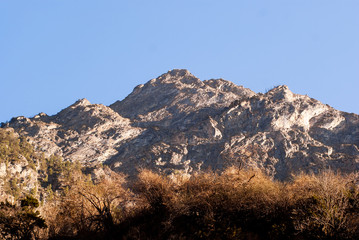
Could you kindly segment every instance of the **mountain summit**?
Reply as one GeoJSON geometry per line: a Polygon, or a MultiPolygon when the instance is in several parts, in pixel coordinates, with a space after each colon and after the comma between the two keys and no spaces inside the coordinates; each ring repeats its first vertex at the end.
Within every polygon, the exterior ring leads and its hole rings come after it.
{"type": "MultiPolygon", "coordinates": [[[[137,86],[131,94],[123,100],[116,102],[109,107],[121,115],[137,122],[160,122],[165,125],[171,125],[191,113],[205,110],[208,111],[216,111],[226,106],[232,101],[241,96],[252,96],[256,94],[250,90],[221,79],[204,81],[203,82],[194,76],[187,70],[172,70],[165,74],[142,85],[137,86]]],[[[179,125],[184,124],[181,121],[179,125]]]]}
{"type": "Polygon", "coordinates": [[[287,86],[278,86],[264,94],[255,92],[222,79],[214,79],[202,81],[186,70],[172,70],[142,85],[137,86],[124,100],[116,102],[109,106],[94,104],[83,98],[52,117],[42,113],[32,118],[16,117],[2,127],[11,128],[23,135],[27,136],[37,149],[48,154],[56,154],[70,161],[79,161],[85,165],[92,166],[101,163],[108,165],[114,170],[134,175],[139,167],[151,168],[167,174],[181,173],[186,174],[205,168],[220,169],[229,165],[237,165],[250,168],[259,168],[277,179],[288,179],[292,173],[305,172],[318,172],[327,168],[349,172],[359,170],[359,115],[342,112],[307,96],[292,93],[287,86]]]}

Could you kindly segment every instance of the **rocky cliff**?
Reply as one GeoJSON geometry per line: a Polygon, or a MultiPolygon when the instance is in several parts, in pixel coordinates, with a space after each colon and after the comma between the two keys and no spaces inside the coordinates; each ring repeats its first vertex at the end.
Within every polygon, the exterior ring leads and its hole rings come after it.
{"type": "Polygon", "coordinates": [[[87,166],[93,166],[101,163],[109,166],[114,170],[134,175],[138,168],[151,168],[169,174],[188,174],[194,171],[207,168],[220,169],[232,164],[252,168],[259,168],[278,179],[287,179],[292,173],[305,172],[316,172],[328,168],[349,172],[359,170],[359,115],[342,112],[309,97],[292,93],[287,86],[278,86],[264,94],[255,92],[222,79],[200,80],[186,70],[173,70],[142,85],[137,86],[128,97],[109,106],[89,103],[86,99],[80,100],[52,117],[42,113],[32,118],[18,117],[3,125],[4,128],[14,128],[19,134],[27,136],[36,149],[49,155],[54,154],[62,156],[64,160],[78,161],[87,166]]]}

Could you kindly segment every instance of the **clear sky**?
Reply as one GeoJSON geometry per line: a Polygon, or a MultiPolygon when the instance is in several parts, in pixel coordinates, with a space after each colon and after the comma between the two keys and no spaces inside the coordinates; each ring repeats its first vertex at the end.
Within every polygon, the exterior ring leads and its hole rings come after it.
{"type": "Polygon", "coordinates": [[[81,98],[87,98],[90,102],[108,105],[127,96],[136,86],[175,68],[185,68],[201,79],[223,78],[261,93],[277,85],[286,84],[295,93],[306,94],[340,110],[359,114],[359,0],[351,0],[199,0],[61,0],[0,0],[0,122],[9,120],[15,116],[23,115],[29,117],[41,112],[52,115],[81,98]]]}

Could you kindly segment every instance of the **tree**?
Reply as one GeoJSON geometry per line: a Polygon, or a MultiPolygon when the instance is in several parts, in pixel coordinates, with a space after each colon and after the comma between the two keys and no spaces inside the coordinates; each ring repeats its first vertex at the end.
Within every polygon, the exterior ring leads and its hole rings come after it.
{"type": "Polygon", "coordinates": [[[9,202],[1,203],[0,206],[0,236],[4,239],[25,239],[23,240],[38,238],[38,230],[46,228],[45,220],[41,217],[39,211],[36,211],[39,205],[38,199],[28,196],[26,198],[21,200],[20,206],[11,204],[9,202]]]}
{"type": "Polygon", "coordinates": [[[54,223],[54,227],[50,235],[67,237],[75,236],[78,238],[84,237],[87,235],[94,236],[93,233],[103,233],[111,236],[117,223],[118,223],[121,216],[121,211],[128,196],[129,192],[122,187],[124,180],[123,176],[112,172],[110,177],[105,177],[95,184],[89,179],[82,177],[72,184],[60,200],[58,205],[56,205],[57,214],[53,221],[54,223]]]}

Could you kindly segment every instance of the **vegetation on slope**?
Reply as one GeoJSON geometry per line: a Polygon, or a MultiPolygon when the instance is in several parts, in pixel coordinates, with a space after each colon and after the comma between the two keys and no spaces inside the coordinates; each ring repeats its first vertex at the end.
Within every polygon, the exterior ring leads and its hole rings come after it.
{"type": "Polygon", "coordinates": [[[30,195],[39,198],[43,201],[48,197],[52,195],[53,191],[60,190],[65,186],[64,182],[71,178],[74,171],[82,168],[78,163],[63,161],[61,157],[53,155],[49,157],[45,157],[43,153],[36,152],[33,147],[28,141],[26,137],[20,136],[11,129],[4,129],[0,128],[0,201],[8,200],[8,201],[12,202],[30,195]]]}
{"type": "Polygon", "coordinates": [[[357,176],[353,174],[344,176],[327,171],[317,175],[302,175],[294,177],[291,182],[275,182],[260,172],[230,168],[221,174],[210,172],[197,173],[188,179],[179,176],[175,178],[160,175],[145,169],[140,173],[138,179],[131,187],[132,191],[125,189],[123,176],[113,173],[112,178],[105,178],[95,185],[86,175],[78,179],[67,192],[58,197],[47,210],[45,216],[48,221],[49,229],[47,237],[51,239],[216,239],[357,239],[359,235],[359,190],[356,184],[357,176]]]}

